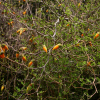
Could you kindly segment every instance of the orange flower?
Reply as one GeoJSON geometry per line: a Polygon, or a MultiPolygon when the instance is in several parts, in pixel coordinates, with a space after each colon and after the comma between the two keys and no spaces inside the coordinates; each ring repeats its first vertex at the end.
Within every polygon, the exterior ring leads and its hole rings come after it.
{"type": "Polygon", "coordinates": [[[91,63],[89,62],[87,62],[87,66],[90,66],[91,63]]]}
{"type": "Polygon", "coordinates": [[[4,50],[8,50],[8,46],[4,44],[2,44],[2,49],[4,53],[6,51],[4,50]]]}
{"type": "Polygon", "coordinates": [[[4,12],[1,13],[4,14],[4,12]]]}
{"type": "Polygon", "coordinates": [[[10,25],[10,23],[7,24],[10,25]]]}
{"type": "Polygon", "coordinates": [[[16,53],[16,58],[18,58],[19,57],[19,53],[16,53]]]}
{"type": "Polygon", "coordinates": [[[77,47],[80,45],[78,44],[74,45],[77,47]]]}
{"type": "Polygon", "coordinates": [[[23,32],[27,31],[25,30],[24,28],[23,32]]]}
{"type": "Polygon", "coordinates": [[[34,44],[35,45],[37,45],[36,41],[34,44]]]}
{"type": "Polygon", "coordinates": [[[92,46],[91,40],[89,43],[90,46],[92,46]]]}
{"type": "Polygon", "coordinates": [[[5,57],[4,53],[1,53],[0,56],[0,58],[5,58],[5,57]]]}
{"type": "Polygon", "coordinates": [[[22,60],[26,62],[27,60],[26,61],[26,56],[22,56],[22,60]]]}
{"type": "Polygon", "coordinates": [[[80,35],[83,37],[83,34],[80,35]]]}
{"type": "Polygon", "coordinates": [[[1,5],[1,1],[0,3],[1,5]]]}
{"type": "Polygon", "coordinates": [[[45,11],[48,12],[48,9],[45,11]]]}
{"type": "Polygon", "coordinates": [[[19,33],[19,30],[17,30],[17,33],[19,33]]]}
{"type": "Polygon", "coordinates": [[[10,22],[12,26],[13,22],[13,21],[10,22]]]}
{"type": "Polygon", "coordinates": [[[9,24],[8,22],[8,25],[12,25],[13,23],[13,22],[12,20],[9,24]]]}
{"type": "Polygon", "coordinates": [[[1,86],[1,91],[5,90],[4,89],[4,85],[1,86]]]}
{"type": "Polygon", "coordinates": [[[99,36],[99,32],[94,36],[94,40],[95,39],[99,36]]]}
{"type": "Polygon", "coordinates": [[[65,25],[68,26],[69,26],[69,24],[65,25]]]}
{"type": "Polygon", "coordinates": [[[27,0],[22,0],[25,2],[27,0]]]}
{"type": "Polygon", "coordinates": [[[29,68],[33,63],[31,60],[28,65],[29,68]]]}
{"type": "Polygon", "coordinates": [[[32,36],[29,40],[29,42],[31,42],[32,43],[35,38],[33,34],[32,36]]]}
{"type": "Polygon", "coordinates": [[[24,11],[23,14],[24,16],[26,13],[26,11],[24,11]]]}
{"type": "Polygon", "coordinates": [[[57,6],[60,7],[62,5],[60,4],[57,6]]]}
{"type": "Polygon", "coordinates": [[[29,42],[33,43],[32,42],[32,38],[28,40],[30,41],[29,42]]]}
{"type": "Polygon", "coordinates": [[[43,45],[43,49],[47,54],[47,49],[45,45],[43,45]]]}
{"type": "Polygon", "coordinates": [[[90,30],[88,27],[88,32],[90,30]]]}
{"type": "Polygon", "coordinates": [[[2,48],[2,49],[5,54],[5,48],[2,48]]]}
{"type": "Polygon", "coordinates": [[[60,44],[58,44],[54,46],[52,50],[55,50],[56,48],[56,51],[59,47],[60,46],[62,45],[60,44]]]}
{"type": "Polygon", "coordinates": [[[8,50],[8,46],[4,44],[3,43],[2,48],[5,48],[5,50],[8,50]]]}
{"type": "Polygon", "coordinates": [[[12,13],[15,14],[15,12],[12,13]]]}

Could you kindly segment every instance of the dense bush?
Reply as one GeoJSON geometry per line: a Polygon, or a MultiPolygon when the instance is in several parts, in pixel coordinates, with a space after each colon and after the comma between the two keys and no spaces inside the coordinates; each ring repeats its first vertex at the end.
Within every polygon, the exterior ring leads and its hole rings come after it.
{"type": "Polygon", "coordinates": [[[0,5],[0,64],[0,84],[1,88],[0,95],[0,100],[59,100],[100,100],[100,53],[99,55],[100,49],[100,43],[99,39],[100,29],[100,4],[99,0],[40,0],[5,0],[1,0],[0,5]]]}

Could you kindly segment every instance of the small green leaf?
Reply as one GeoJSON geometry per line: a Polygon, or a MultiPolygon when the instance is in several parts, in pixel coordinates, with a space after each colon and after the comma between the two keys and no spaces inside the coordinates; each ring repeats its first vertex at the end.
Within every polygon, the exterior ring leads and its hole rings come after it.
{"type": "Polygon", "coordinates": [[[86,61],[85,60],[82,64],[82,65],[86,65],[86,61]]]}
{"type": "Polygon", "coordinates": [[[17,96],[17,92],[15,92],[14,91],[13,96],[17,96]]]}
{"type": "Polygon", "coordinates": [[[20,92],[20,88],[16,87],[14,88],[19,92],[20,92]]]}
{"type": "Polygon", "coordinates": [[[5,8],[3,12],[5,13],[6,12],[5,8]]]}

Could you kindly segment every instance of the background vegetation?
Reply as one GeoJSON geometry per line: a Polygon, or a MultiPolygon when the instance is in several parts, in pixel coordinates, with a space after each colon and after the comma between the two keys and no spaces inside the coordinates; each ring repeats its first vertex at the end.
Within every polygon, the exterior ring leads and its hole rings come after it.
{"type": "Polygon", "coordinates": [[[0,4],[0,84],[1,88],[0,95],[0,100],[74,100],[100,100],[100,43],[100,39],[99,35],[100,29],[100,4],[99,0],[18,0],[1,0],[0,4]],[[52,50],[53,47],[59,43],[62,45],[56,50],[52,50]],[[43,49],[43,45],[45,45],[47,49],[47,54],[43,49]],[[5,51],[3,48],[4,45],[8,47],[8,50],[5,51]],[[34,63],[29,64],[31,60],[34,63]],[[3,54],[6,56],[4,57],[1,56],[3,54]],[[99,36],[94,36],[97,35],[99,36]]]}

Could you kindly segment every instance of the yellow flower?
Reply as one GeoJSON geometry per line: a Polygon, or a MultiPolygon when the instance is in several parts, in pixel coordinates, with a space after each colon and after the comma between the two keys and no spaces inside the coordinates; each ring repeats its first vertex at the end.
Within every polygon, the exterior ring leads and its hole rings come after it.
{"type": "Polygon", "coordinates": [[[19,28],[21,29],[17,30],[17,33],[21,34],[20,35],[28,29],[26,28],[19,28]]]}
{"type": "Polygon", "coordinates": [[[57,6],[60,7],[62,5],[60,4],[57,6]]]}
{"type": "Polygon", "coordinates": [[[12,26],[13,22],[13,21],[10,22],[12,26]]]}
{"type": "Polygon", "coordinates": [[[28,48],[26,47],[21,47],[20,50],[26,50],[28,48]]]}
{"type": "Polygon", "coordinates": [[[34,85],[33,83],[32,83],[28,85],[26,91],[27,93],[31,90],[34,85]]]}
{"type": "Polygon", "coordinates": [[[5,90],[4,89],[4,85],[1,86],[1,91],[5,90]]]}
{"type": "Polygon", "coordinates": [[[81,3],[78,3],[78,7],[82,6],[81,5],[81,3]]]}

